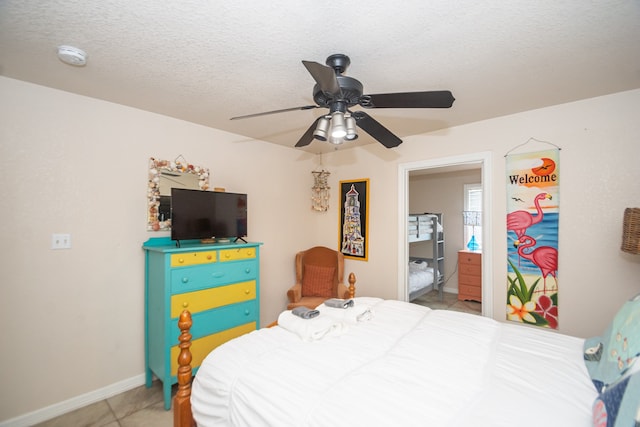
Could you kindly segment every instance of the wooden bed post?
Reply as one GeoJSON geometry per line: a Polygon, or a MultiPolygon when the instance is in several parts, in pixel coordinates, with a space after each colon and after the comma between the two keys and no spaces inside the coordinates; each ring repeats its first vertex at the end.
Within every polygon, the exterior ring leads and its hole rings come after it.
{"type": "Polygon", "coordinates": [[[178,358],[178,368],[177,373],[178,389],[173,401],[174,409],[174,427],[194,427],[195,425],[192,414],[190,401],[191,389],[192,369],[190,365],[192,360],[192,355],[190,351],[191,341],[192,336],[189,331],[192,325],[192,319],[189,310],[184,310],[179,317],[178,326],[181,332],[179,338],[179,342],[180,352],[178,358]]]}
{"type": "Polygon", "coordinates": [[[355,296],[355,287],[356,277],[354,273],[350,273],[348,277],[349,287],[348,286],[349,294],[349,298],[354,298],[355,296]]]}

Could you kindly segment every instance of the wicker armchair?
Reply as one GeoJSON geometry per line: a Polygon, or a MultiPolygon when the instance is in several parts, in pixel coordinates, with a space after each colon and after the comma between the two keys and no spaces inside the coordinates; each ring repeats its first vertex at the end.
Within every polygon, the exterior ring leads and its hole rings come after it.
{"type": "Polygon", "coordinates": [[[321,246],[317,246],[297,253],[295,259],[296,283],[287,292],[288,302],[287,310],[300,306],[306,306],[312,310],[329,298],[349,298],[349,291],[344,282],[344,256],[340,252],[321,246]]]}

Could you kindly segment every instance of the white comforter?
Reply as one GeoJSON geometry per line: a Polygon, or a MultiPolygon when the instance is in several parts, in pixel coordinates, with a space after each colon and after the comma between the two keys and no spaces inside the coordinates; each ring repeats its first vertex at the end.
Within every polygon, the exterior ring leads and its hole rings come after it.
{"type": "Polygon", "coordinates": [[[228,342],[210,354],[200,367],[193,384],[192,408],[198,427],[223,426],[297,426],[487,426],[550,426],[575,427],[591,425],[591,404],[597,395],[582,360],[582,339],[463,313],[435,310],[399,301],[359,298],[356,303],[371,305],[375,314],[371,320],[350,326],[343,334],[309,342],[280,327],[262,329],[228,342]]]}
{"type": "Polygon", "coordinates": [[[434,279],[434,275],[433,268],[430,267],[424,270],[410,271],[409,276],[409,291],[410,293],[424,288],[429,285],[433,283],[434,279]]]}

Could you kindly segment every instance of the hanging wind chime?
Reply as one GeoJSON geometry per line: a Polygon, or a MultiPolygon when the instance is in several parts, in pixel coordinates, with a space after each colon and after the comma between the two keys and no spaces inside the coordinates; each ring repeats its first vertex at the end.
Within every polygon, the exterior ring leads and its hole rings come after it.
{"type": "Polygon", "coordinates": [[[312,171],[314,178],[314,184],[312,188],[312,210],[323,212],[328,210],[329,208],[330,188],[327,181],[330,174],[331,173],[323,169],[319,171],[312,171]]]}

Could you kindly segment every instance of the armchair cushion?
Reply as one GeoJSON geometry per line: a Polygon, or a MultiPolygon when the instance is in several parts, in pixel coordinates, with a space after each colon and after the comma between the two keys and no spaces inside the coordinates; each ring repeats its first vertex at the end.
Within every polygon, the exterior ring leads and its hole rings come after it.
{"type": "Polygon", "coordinates": [[[335,267],[327,267],[312,265],[306,265],[302,281],[302,297],[320,297],[329,298],[333,297],[334,289],[335,267]]]}

